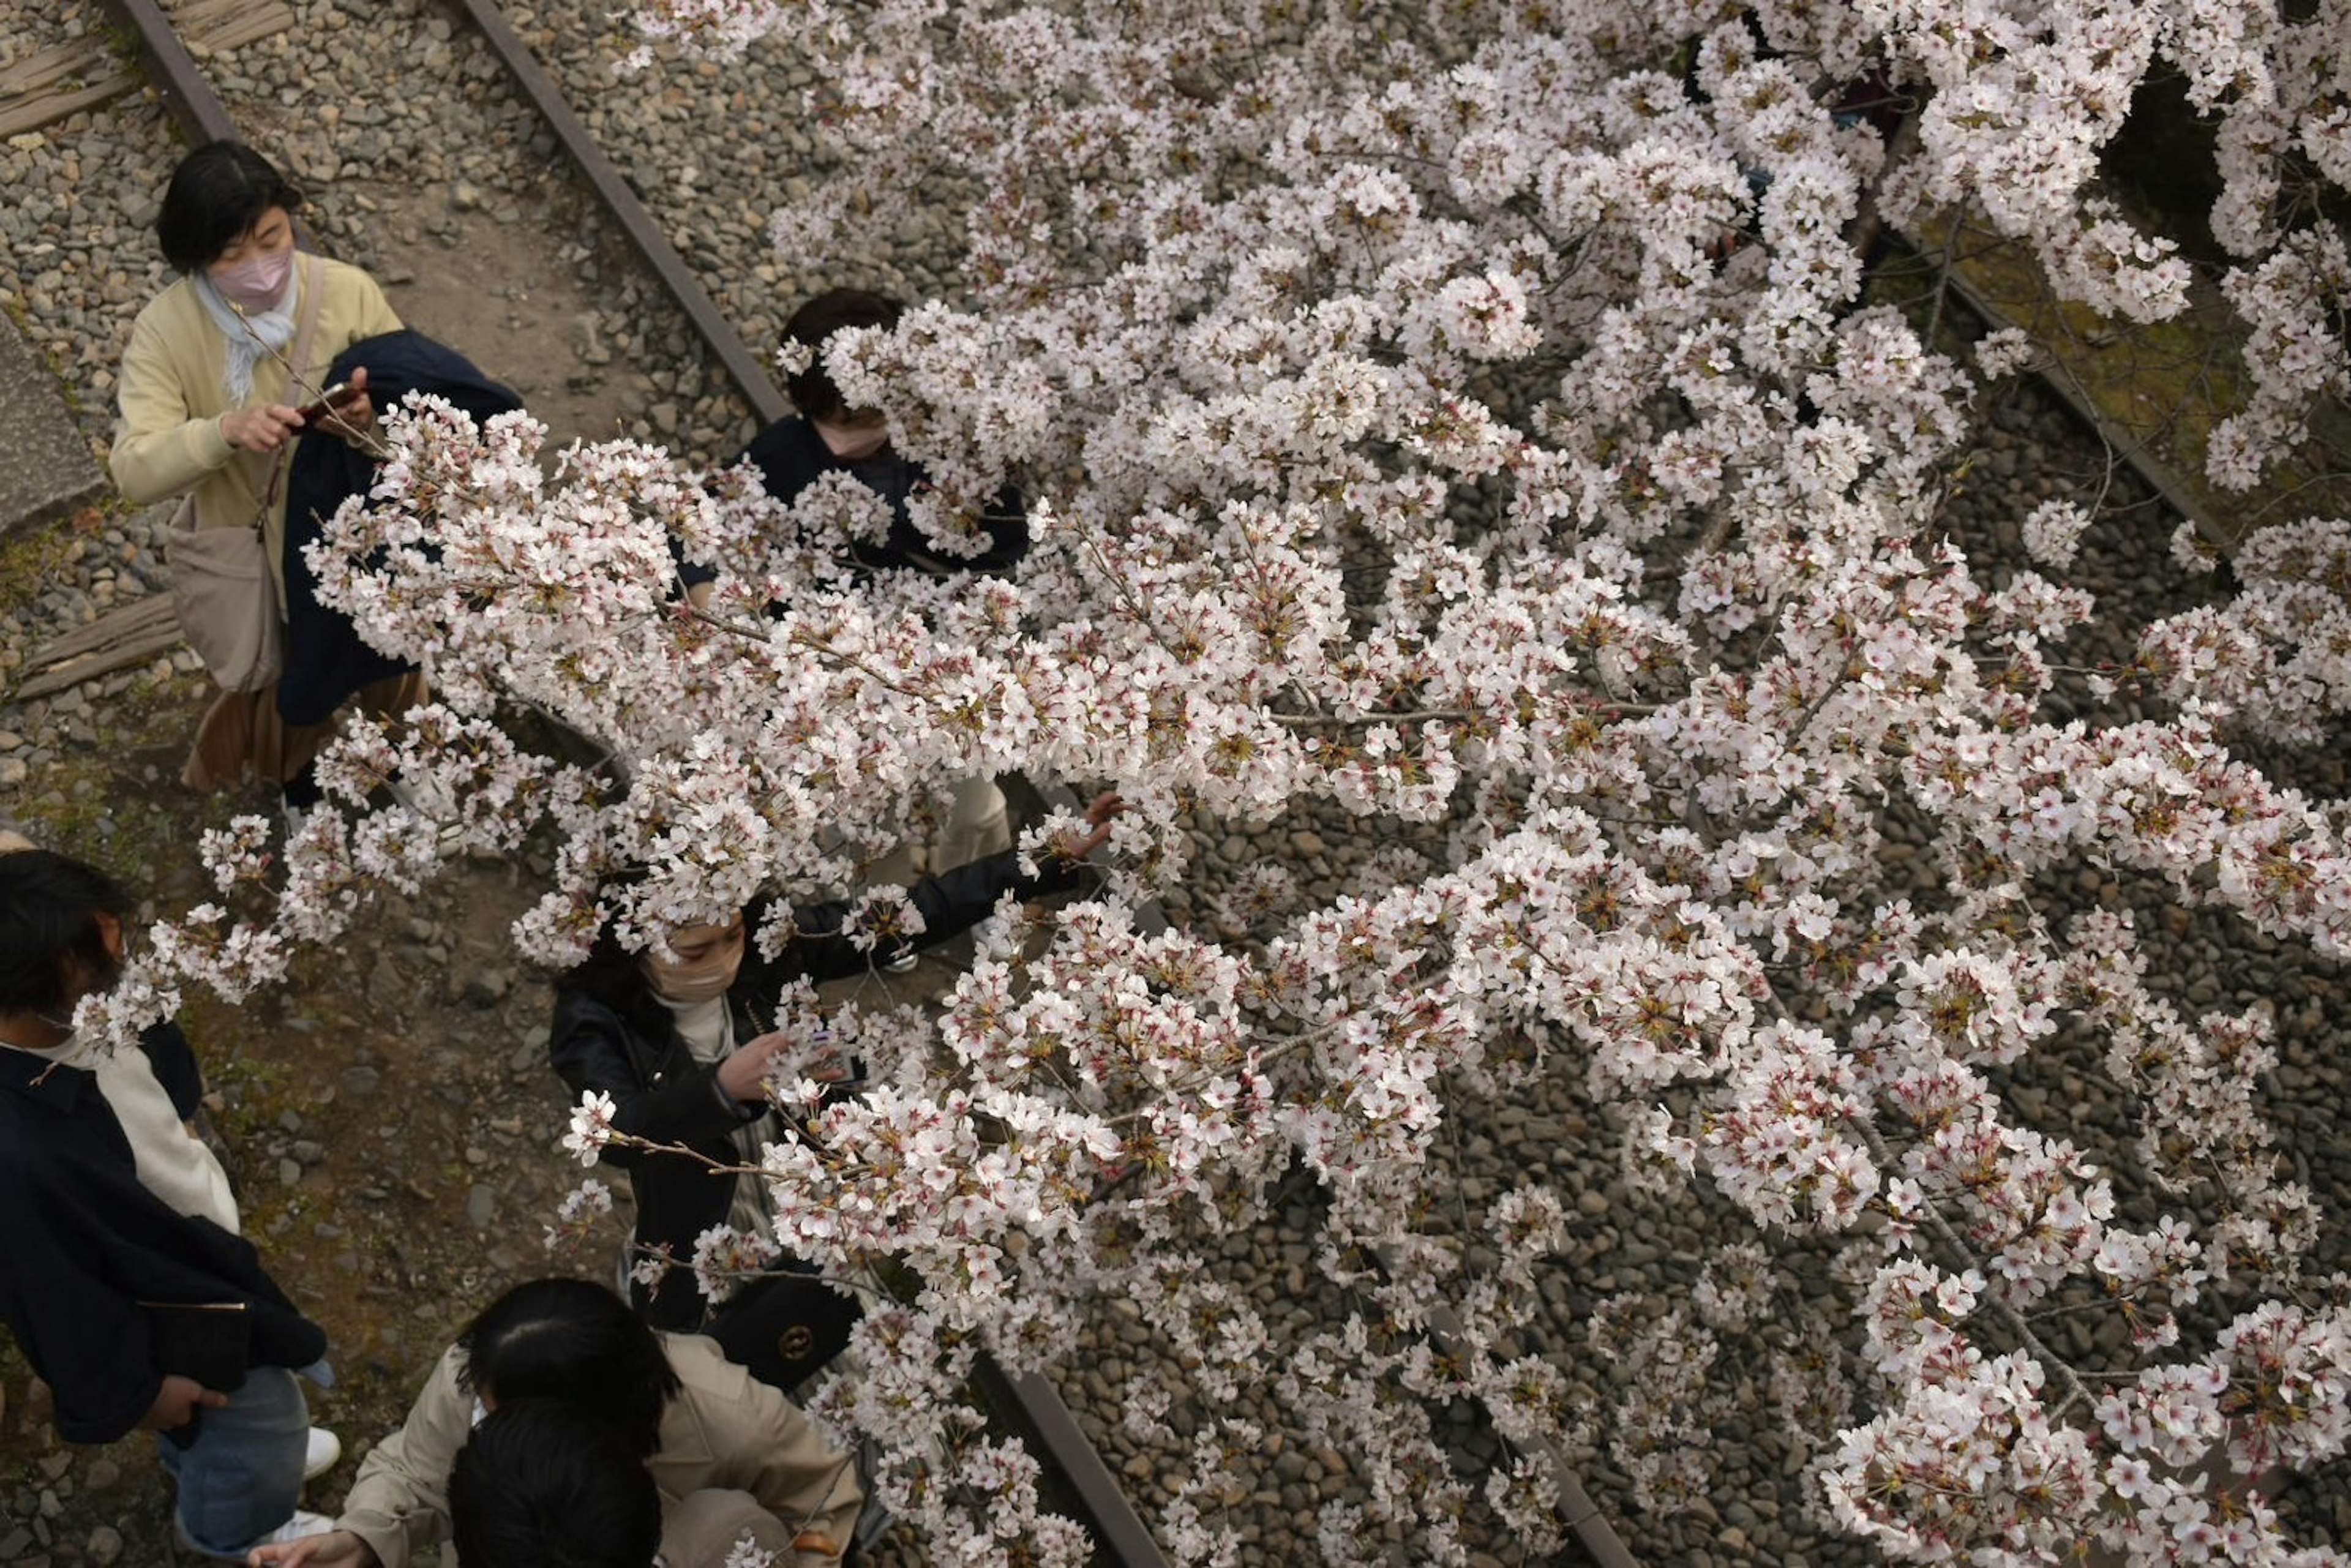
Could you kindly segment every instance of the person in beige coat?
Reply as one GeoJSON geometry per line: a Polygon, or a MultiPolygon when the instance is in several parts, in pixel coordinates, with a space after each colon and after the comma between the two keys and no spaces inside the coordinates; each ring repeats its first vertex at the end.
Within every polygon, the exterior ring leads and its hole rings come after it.
{"type": "MultiPolygon", "coordinates": [[[[318,400],[328,368],[352,342],[402,328],[375,281],[360,268],[297,251],[295,217],[303,197],[265,158],[243,143],[223,141],[195,150],[174,171],[158,212],[157,236],[166,260],[181,276],[137,317],[122,363],[110,472],[123,497],[141,506],[186,496],[199,528],[260,528],[281,617],[284,610],[285,465],[293,442],[315,422],[302,412],[318,400]]],[[[193,788],[215,789],[253,775],[274,786],[298,779],[330,733],[329,725],[289,729],[277,721],[275,684],[254,691],[224,692],[203,720],[183,779],[193,788]]],[[[314,416],[320,430],[349,439],[366,439],[375,427],[362,372],[329,413],[314,416]]],[[[362,705],[379,711],[399,711],[421,695],[422,684],[407,675],[362,694],[362,705]]]]}
{"type": "Polygon", "coordinates": [[[505,1400],[472,1430],[451,1469],[448,1489],[454,1545],[469,1568],[722,1568],[747,1544],[787,1565],[811,1559],[793,1553],[794,1532],[746,1492],[705,1489],[679,1500],[664,1498],[643,1463],[616,1433],[580,1407],[551,1398],[505,1400]]]}
{"type": "MultiPolygon", "coordinates": [[[[792,1531],[787,1561],[799,1568],[834,1568],[850,1541],[863,1499],[851,1456],[831,1446],[789,1399],[724,1358],[715,1343],[702,1336],[655,1333],[606,1287],[582,1280],[549,1279],[519,1285],[488,1307],[440,1362],[401,1429],[370,1450],[331,1531],[287,1545],[259,1549],[248,1561],[257,1568],[405,1568],[416,1550],[451,1538],[447,1478],[476,1421],[504,1399],[552,1397],[581,1406],[606,1418],[640,1457],[669,1511],[706,1492],[738,1492],[792,1531]]],[[[443,1568],[456,1568],[444,1550],[443,1568]]]]}

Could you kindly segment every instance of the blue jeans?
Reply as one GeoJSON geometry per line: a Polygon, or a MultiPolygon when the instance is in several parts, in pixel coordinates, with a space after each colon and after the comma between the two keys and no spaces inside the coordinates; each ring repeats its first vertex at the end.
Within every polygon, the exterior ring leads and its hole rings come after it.
{"type": "Polygon", "coordinates": [[[252,1542],[291,1520],[301,1493],[309,1422],[306,1401],[291,1370],[256,1365],[224,1407],[203,1410],[195,1441],[184,1449],[166,1439],[158,1438],[162,1463],[176,1482],[178,1519],[193,1545],[210,1555],[241,1560],[252,1542]]]}

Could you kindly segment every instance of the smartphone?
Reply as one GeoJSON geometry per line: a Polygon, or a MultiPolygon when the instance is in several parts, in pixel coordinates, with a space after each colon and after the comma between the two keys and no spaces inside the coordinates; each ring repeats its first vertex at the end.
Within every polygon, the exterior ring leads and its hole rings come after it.
{"type": "Polygon", "coordinates": [[[339,408],[353,396],[355,390],[350,382],[340,382],[328,388],[318,401],[300,408],[298,412],[307,428],[324,416],[332,408],[339,408]]]}

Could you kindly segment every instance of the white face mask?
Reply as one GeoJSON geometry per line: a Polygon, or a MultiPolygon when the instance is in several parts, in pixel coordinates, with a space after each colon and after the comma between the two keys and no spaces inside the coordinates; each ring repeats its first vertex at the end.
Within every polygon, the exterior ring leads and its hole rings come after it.
{"type": "MultiPolygon", "coordinates": [[[[737,977],[745,951],[745,932],[738,923],[726,939],[715,944],[700,956],[687,962],[672,962],[650,954],[643,962],[647,982],[657,994],[670,1000],[686,1003],[705,1002],[723,996],[737,977]]],[[[687,937],[695,934],[683,932],[676,935],[687,937]]]]}
{"type": "Polygon", "coordinates": [[[827,449],[836,459],[852,461],[872,455],[889,443],[889,429],[886,422],[850,427],[821,422],[811,422],[827,449]]]}

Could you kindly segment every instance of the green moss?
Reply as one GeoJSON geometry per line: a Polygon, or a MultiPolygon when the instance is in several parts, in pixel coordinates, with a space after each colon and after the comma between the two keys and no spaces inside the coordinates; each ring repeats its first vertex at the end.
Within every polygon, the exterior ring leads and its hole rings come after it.
{"type": "Polygon", "coordinates": [[[50,579],[65,563],[74,540],[87,527],[77,518],[26,530],[0,542],[0,617],[13,618],[22,613],[37,597],[50,579]]]}
{"type": "MultiPolygon", "coordinates": [[[[1972,292],[2029,335],[2053,361],[2053,374],[2071,382],[2113,431],[2144,446],[2191,503],[2202,509],[2233,540],[2256,522],[2351,508],[2351,483],[2319,459],[2314,443],[2272,455],[2261,485],[2245,493],[2221,489],[2205,476],[2209,438],[2221,422],[2245,406],[2252,387],[2239,351],[2243,325],[2209,289],[2199,288],[2189,309],[2167,320],[2143,324],[2105,317],[2085,307],[2057,299],[2027,248],[1945,218],[1932,231],[1947,253],[1929,258],[1933,268],[1947,264],[1972,292]]],[[[1930,295],[1935,285],[1921,272],[1908,286],[1914,298],[1930,295]]]]}

